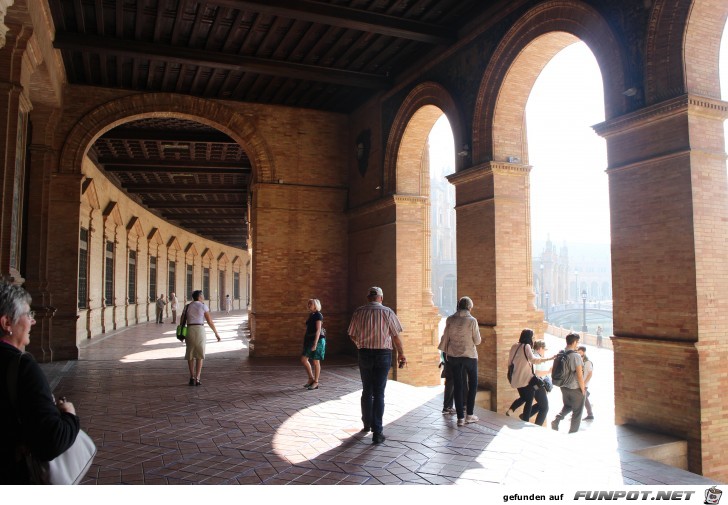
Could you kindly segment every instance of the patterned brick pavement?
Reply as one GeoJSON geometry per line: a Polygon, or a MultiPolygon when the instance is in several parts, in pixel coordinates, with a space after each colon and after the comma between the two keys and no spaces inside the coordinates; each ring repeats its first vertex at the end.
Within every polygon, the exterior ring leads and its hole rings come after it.
{"type": "Polygon", "coordinates": [[[707,484],[709,479],[625,453],[596,435],[573,444],[564,444],[568,435],[521,422],[514,418],[475,408],[481,421],[457,428],[454,417],[441,415],[442,387],[418,388],[391,381],[387,385],[384,445],[371,445],[371,434],[361,435],[359,399],[361,389],[357,369],[352,359],[328,359],[324,362],[319,391],[305,391],[306,375],[296,358],[281,360],[248,360],[244,316],[240,313],[213,315],[224,341],[218,344],[210,333],[200,387],[189,387],[183,346],[174,338],[174,325],[142,324],[90,342],[81,349],[81,360],[43,365],[57,396],[66,396],[76,407],[84,428],[98,445],[98,455],[83,484],[488,484],[500,487],[521,485],[525,482],[588,483],[590,488],[631,484],[707,484]],[[589,458],[584,458],[584,441],[592,445],[589,458]]]}

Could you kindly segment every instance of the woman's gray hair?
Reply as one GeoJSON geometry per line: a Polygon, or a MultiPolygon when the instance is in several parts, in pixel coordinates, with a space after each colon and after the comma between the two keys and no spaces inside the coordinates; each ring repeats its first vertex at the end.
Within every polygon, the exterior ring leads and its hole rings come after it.
{"type": "Polygon", "coordinates": [[[31,295],[22,287],[4,282],[0,282],[0,316],[5,316],[9,317],[13,324],[17,323],[24,311],[23,303],[31,304],[31,295]]]}
{"type": "Polygon", "coordinates": [[[464,296],[459,299],[457,307],[458,310],[471,310],[473,306],[473,304],[472,300],[468,296],[464,296]]]}
{"type": "Polygon", "coordinates": [[[313,305],[316,310],[316,311],[321,311],[321,303],[319,299],[313,299],[313,298],[308,300],[307,304],[307,308],[311,305],[313,305]]]}

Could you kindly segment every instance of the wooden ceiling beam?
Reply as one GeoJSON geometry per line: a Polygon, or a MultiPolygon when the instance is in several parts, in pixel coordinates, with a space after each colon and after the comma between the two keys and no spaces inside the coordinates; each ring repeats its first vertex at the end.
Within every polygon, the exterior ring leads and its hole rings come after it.
{"type": "MultiPolygon", "coordinates": [[[[194,206],[195,209],[230,209],[247,210],[247,202],[216,202],[202,201],[198,202],[184,201],[172,202],[166,201],[162,202],[152,201],[144,201],[144,205],[149,208],[158,209],[179,209],[194,206]]],[[[200,217],[200,214],[184,214],[189,217],[200,217]]],[[[217,214],[218,217],[224,217],[226,216],[217,214]]],[[[180,216],[179,219],[184,218],[180,216]]]]}
{"type": "Polygon", "coordinates": [[[122,184],[123,189],[130,193],[136,194],[145,193],[183,194],[187,195],[192,194],[207,194],[211,193],[220,194],[240,193],[242,194],[247,193],[248,188],[244,186],[238,187],[234,187],[218,185],[186,184],[176,184],[172,185],[166,184],[122,184]]]}
{"type": "Polygon", "coordinates": [[[123,160],[112,158],[100,158],[97,160],[107,172],[145,172],[150,171],[154,172],[167,171],[171,173],[179,172],[183,173],[199,169],[209,169],[225,172],[249,172],[252,168],[249,163],[235,162],[209,161],[190,161],[158,159],[145,159],[123,160]]]}
{"type": "Polygon", "coordinates": [[[117,127],[103,134],[99,139],[122,140],[157,141],[174,143],[178,142],[215,143],[226,144],[238,144],[227,135],[221,132],[211,132],[205,131],[199,132],[186,130],[182,131],[153,129],[121,128],[117,127]]]}
{"type": "Polygon", "coordinates": [[[337,69],[305,64],[270,60],[262,58],[222,53],[186,47],[178,47],[162,44],[67,32],[56,32],[53,46],[57,49],[68,51],[77,51],[83,54],[94,53],[104,56],[113,55],[138,59],[144,61],[158,60],[176,64],[199,66],[214,69],[266,75],[295,79],[329,83],[358,88],[384,90],[390,87],[391,80],[383,75],[337,69]]]}
{"type": "Polygon", "coordinates": [[[450,29],[439,25],[378,13],[331,4],[302,0],[274,0],[252,1],[228,0],[207,0],[207,5],[217,5],[235,9],[247,10],[301,21],[305,21],[383,35],[439,45],[449,45],[455,42],[455,35],[450,29]]]}

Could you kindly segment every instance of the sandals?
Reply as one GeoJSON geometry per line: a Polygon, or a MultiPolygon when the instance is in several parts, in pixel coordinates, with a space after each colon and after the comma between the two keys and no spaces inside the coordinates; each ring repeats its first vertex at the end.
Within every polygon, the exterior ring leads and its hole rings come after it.
{"type": "Polygon", "coordinates": [[[319,389],[319,385],[318,382],[314,382],[309,385],[308,385],[306,389],[311,390],[315,390],[319,389]],[[316,385],[314,388],[313,384],[317,384],[316,385]]]}

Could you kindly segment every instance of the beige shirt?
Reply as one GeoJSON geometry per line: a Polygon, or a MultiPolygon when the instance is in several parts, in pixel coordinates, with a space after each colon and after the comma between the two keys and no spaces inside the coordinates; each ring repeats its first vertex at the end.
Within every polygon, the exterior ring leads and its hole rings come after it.
{"type": "Polygon", "coordinates": [[[477,320],[472,316],[468,310],[460,310],[446,319],[446,326],[438,349],[445,353],[447,356],[458,357],[478,358],[477,350],[475,346],[481,343],[481,338],[477,320]]]}
{"type": "Polygon", "coordinates": [[[519,388],[527,386],[533,375],[531,364],[536,360],[542,359],[541,356],[534,352],[529,344],[524,344],[516,343],[510,348],[508,364],[514,362],[514,371],[511,380],[511,386],[515,388],[519,388]]]}

